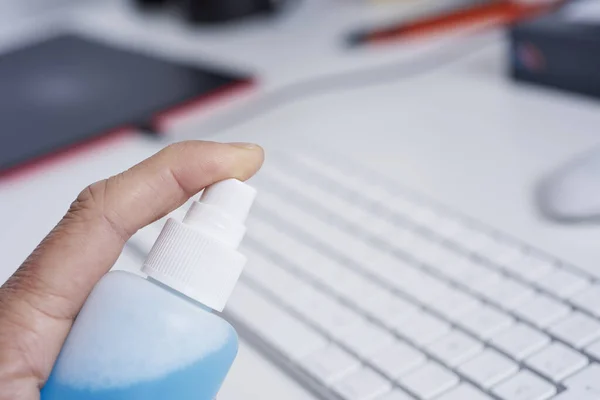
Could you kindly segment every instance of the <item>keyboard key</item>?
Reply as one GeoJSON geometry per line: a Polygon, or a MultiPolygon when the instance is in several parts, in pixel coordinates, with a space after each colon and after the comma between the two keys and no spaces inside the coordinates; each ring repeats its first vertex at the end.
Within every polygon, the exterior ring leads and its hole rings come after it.
{"type": "Polygon", "coordinates": [[[233,315],[246,325],[263,333],[263,328],[282,316],[285,313],[264,297],[248,286],[245,282],[242,281],[236,285],[227,304],[227,312],[233,315]]]}
{"type": "Polygon", "coordinates": [[[424,279],[424,273],[406,261],[392,255],[383,253],[377,261],[377,266],[371,267],[377,270],[372,271],[379,279],[385,282],[395,289],[404,292],[406,288],[410,289],[411,285],[418,285],[424,279]]]}
{"type": "MultiPolygon", "coordinates": [[[[339,227],[331,231],[322,231],[323,227],[319,227],[320,232],[319,232],[318,236],[324,244],[336,250],[340,254],[351,260],[357,260],[356,263],[362,262],[365,260],[369,260],[371,255],[375,253],[375,249],[367,242],[363,239],[354,236],[346,230],[339,227]]],[[[315,228],[310,232],[315,236],[315,228]]]]}
{"type": "MultiPolygon", "coordinates": [[[[412,228],[416,228],[415,224],[410,218],[411,212],[412,214],[413,205],[404,198],[393,195],[389,193],[385,193],[385,189],[379,188],[374,189],[378,193],[368,193],[367,196],[376,206],[378,208],[382,209],[384,214],[393,215],[395,219],[401,220],[403,223],[412,228]]],[[[387,224],[387,229],[382,229],[380,235],[383,237],[395,238],[393,234],[397,226],[389,226],[392,224],[387,224]]]]}
{"type": "Polygon", "coordinates": [[[354,209],[356,210],[356,207],[361,207],[358,212],[354,211],[356,215],[346,219],[354,223],[356,227],[361,227],[353,232],[359,237],[366,238],[368,239],[374,237],[381,238],[386,238],[391,236],[386,233],[394,226],[394,222],[389,220],[387,214],[382,215],[381,210],[377,210],[375,214],[371,209],[366,210],[364,206],[356,204],[354,209]],[[361,211],[364,212],[361,216],[361,211]]]}
{"type": "Polygon", "coordinates": [[[595,284],[578,293],[569,300],[574,304],[594,315],[599,318],[600,314],[600,285],[595,284]]]}
{"type": "Polygon", "coordinates": [[[568,306],[548,296],[542,294],[538,294],[533,298],[529,299],[514,310],[517,314],[525,320],[541,328],[544,328],[566,316],[571,310],[568,306]]]}
{"type": "Polygon", "coordinates": [[[492,398],[478,389],[468,384],[463,383],[446,393],[441,396],[436,398],[436,400],[492,400],[492,398]]]}
{"type": "Polygon", "coordinates": [[[350,350],[363,357],[368,357],[391,344],[395,341],[394,336],[387,331],[371,323],[367,322],[356,327],[343,334],[339,339],[343,344],[347,346],[350,350]]]}
{"type": "Polygon", "coordinates": [[[296,257],[293,261],[294,265],[307,276],[308,276],[313,280],[327,287],[331,287],[336,280],[348,270],[341,266],[335,261],[325,255],[317,253],[314,253],[307,257],[306,262],[301,262],[296,257]]]}
{"type": "Polygon", "coordinates": [[[486,259],[498,266],[505,268],[509,264],[521,259],[525,254],[524,249],[519,244],[511,243],[503,239],[501,240],[497,240],[488,244],[485,249],[481,249],[477,252],[481,257],[486,259]]]}
{"type": "Polygon", "coordinates": [[[341,296],[344,300],[353,306],[353,308],[365,309],[364,305],[367,301],[367,299],[375,299],[381,295],[382,293],[388,290],[379,284],[372,281],[370,277],[366,276],[363,280],[362,284],[352,293],[345,294],[341,296]]]}
{"type": "MultiPolygon", "coordinates": [[[[276,297],[285,305],[312,321],[318,321],[325,318],[330,318],[331,314],[330,307],[334,307],[338,303],[323,292],[317,289],[308,283],[294,277],[294,287],[289,288],[287,294],[283,293],[276,293],[276,297]]],[[[270,290],[268,286],[263,285],[266,290],[270,290]]],[[[278,276],[274,274],[273,276],[278,276]]]]}
{"type": "Polygon", "coordinates": [[[501,278],[492,285],[481,291],[482,296],[491,302],[505,309],[511,310],[523,303],[533,296],[534,292],[531,288],[511,278],[501,278]]]}
{"type": "Polygon", "coordinates": [[[507,314],[503,312],[486,305],[482,305],[468,314],[468,317],[462,317],[457,322],[474,334],[483,339],[487,339],[496,333],[510,326],[514,320],[507,314]]]}
{"type": "Polygon", "coordinates": [[[590,391],[583,389],[568,389],[563,392],[557,396],[552,398],[554,400],[598,400],[599,398],[598,393],[594,393],[590,391]]]}
{"type": "Polygon", "coordinates": [[[240,250],[244,253],[247,258],[247,261],[243,273],[248,273],[250,276],[255,270],[257,274],[261,274],[263,268],[273,268],[273,262],[270,258],[259,251],[246,241],[244,241],[240,250]]]}
{"type": "Polygon", "coordinates": [[[471,266],[474,261],[467,256],[458,252],[449,250],[443,256],[438,262],[432,264],[431,267],[446,277],[450,279],[456,276],[463,270],[471,266]]]}
{"type": "Polygon", "coordinates": [[[319,187],[315,182],[308,180],[304,180],[296,176],[291,175],[279,169],[268,169],[263,169],[263,175],[267,175],[269,179],[273,179],[279,184],[302,192],[302,195],[319,204],[340,216],[357,223],[366,219],[365,217],[371,215],[367,212],[342,198],[335,195],[319,187]]]}
{"type": "Polygon", "coordinates": [[[407,269],[414,270],[412,266],[405,261],[394,255],[386,252],[380,252],[379,254],[375,255],[371,261],[360,266],[363,267],[362,268],[379,279],[387,282],[394,287],[393,280],[397,280],[397,274],[407,269]]]}
{"type": "MultiPolygon", "coordinates": [[[[343,173],[340,166],[334,165],[330,162],[324,161],[322,158],[312,154],[304,152],[303,153],[297,152],[292,155],[288,153],[275,153],[274,156],[271,152],[271,157],[283,158],[285,160],[292,158],[297,165],[301,166],[302,170],[306,169],[310,171],[311,170],[322,176],[326,176],[344,186],[351,185],[356,178],[352,175],[348,176],[348,173],[343,173]]],[[[293,168],[288,164],[282,163],[284,168],[288,169],[293,168]]],[[[358,191],[361,186],[360,182],[355,183],[358,191]]]]}
{"type": "Polygon", "coordinates": [[[580,275],[563,268],[555,270],[542,278],[537,284],[538,286],[559,297],[565,299],[583,290],[590,285],[589,281],[587,279],[580,275]]]}
{"type": "Polygon", "coordinates": [[[347,268],[344,268],[344,273],[340,274],[337,279],[330,281],[328,285],[333,293],[349,302],[360,304],[360,297],[364,296],[364,298],[376,295],[380,289],[379,287],[369,281],[368,278],[347,268]]]}
{"type": "Polygon", "coordinates": [[[516,373],[519,368],[517,364],[505,356],[491,349],[485,349],[484,351],[470,360],[460,366],[458,370],[466,376],[482,387],[488,388],[516,373]]]}
{"type": "Polygon", "coordinates": [[[575,390],[591,394],[593,394],[595,399],[600,398],[600,365],[594,363],[579,372],[568,378],[563,382],[569,390],[575,390]]]}
{"type": "Polygon", "coordinates": [[[396,248],[404,253],[408,254],[415,260],[422,264],[427,264],[429,260],[435,260],[435,249],[437,248],[437,244],[429,239],[419,234],[415,234],[411,236],[409,241],[405,241],[402,245],[397,241],[393,239],[396,248]]]}
{"type": "Polygon", "coordinates": [[[545,376],[556,382],[560,382],[566,377],[581,369],[587,365],[587,358],[579,353],[572,350],[563,344],[558,342],[552,344],[526,360],[526,364],[545,376]]]}
{"type": "Polygon", "coordinates": [[[488,234],[477,229],[465,225],[463,229],[455,234],[453,236],[450,240],[457,243],[460,247],[464,248],[467,252],[476,253],[484,252],[484,250],[495,243],[495,239],[488,234]]]}
{"type": "Polygon", "coordinates": [[[376,400],[414,400],[414,398],[403,391],[399,389],[395,389],[388,393],[376,398],[376,400]]]}
{"type": "Polygon", "coordinates": [[[331,337],[338,338],[359,325],[364,323],[364,319],[351,309],[330,298],[319,295],[313,299],[319,299],[318,303],[313,303],[315,307],[302,307],[299,311],[309,320],[325,332],[331,337]]]}
{"type": "Polygon", "coordinates": [[[412,285],[404,289],[405,293],[414,298],[421,304],[427,305],[437,300],[439,296],[445,293],[450,289],[449,285],[436,278],[426,275],[425,274],[417,286],[417,284],[412,285]]]}
{"type": "Polygon", "coordinates": [[[492,392],[503,399],[518,400],[544,400],[550,398],[556,393],[556,389],[553,385],[527,370],[522,370],[521,372],[504,382],[493,388],[492,392]]]}
{"type": "Polygon", "coordinates": [[[459,378],[454,374],[445,368],[438,364],[433,362],[429,362],[415,371],[401,378],[400,383],[420,398],[427,400],[435,397],[446,391],[459,383],[459,378]]]}
{"type": "Polygon", "coordinates": [[[417,224],[432,230],[434,230],[439,220],[439,215],[430,208],[426,206],[422,206],[424,207],[415,208],[410,215],[411,220],[417,224]]]}
{"type": "Polygon", "coordinates": [[[529,282],[537,282],[542,277],[552,272],[556,268],[554,260],[538,254],[528,254],[516,259],[512,262],[505,264],[505,269],[529,282]]]}
{"type": "Polygon", "coordinates": [[[264,328],[264,336],[277,348],[284,354],[293,359],[299,359],[320,349],[325,347],[328,343],[325,338],[311,328],[296,319],[286,315],[280,318],[264,328]]]}
{"type": "Polygon", "coordinates": [[[379,294],[369,298],[365,298],[359,306],[363,309],[370,315],[390,328],[405,321],[408,318],[416,314],[419,310],[416,306],[401,298],[383,289],[381,289],[379,294]]]}
{"type": "Polygon", "coordinates": [[[341,395],[344,399],[351,400],[371,400],[386,393],[391,390],[391,383],[383,377],[367,367],[363,367],[347,375],[334,385],[334,390],[341,395]]]}
{"type": "Polygon", "coordinates": [[[449,319],[454,319],[469,312],[481,304],[477,299],[456,289],[452,289],[443,294],[430,304],[431,308],[432,308],[449,319]]]}
{"type": "Polygon", "coordinates": [[[600,340],[595,342],[594,342],[586,347],[584,351],[597,359],[600,359],[600,340]]]}
{"type": "Polygon", "coordinates": [[[279,297],[290,299],[290,295],[296,292],[300,293],[304,290],[303,287],[308,287],[308,285],[289,272],[275,265],[273,261],[264,257],[260,259],[254,258],[244,273],[248,278],[257,283],[268,291],[279,297]]]}
{"type": "Polygon", "coordinates": [[[491,343],[501,350],[515,359],[520,360],[534,353],[550,343],[550,338],[544,334],[524,324],[518,323],[492,337],[491,343]]]}
{"type": "Polygon", "coordinates": [[[419,345],[425,345],[432,342],[446,333],[450,330],[450,325],[442,320],[428,313],[423,312],[414,316],[399,324],[395,329],[399,334],[405,337],[410,341],[419,345]]]}
{"type": "Polygon", "coordinates": [[[263,220],[252,221],[251,231],[248,235],[249,238],[258,243],[262,243],[270,248],[270,250],[282,257],[287,257],[294,264],[305,264],[309,262],[315,254],[318,254],[314,248],[304,243],[297,240],[289,234],[289,232],[280,226],[276,226],[271,222],[267,222],[263,220]]]}
{"type": "Polygon", "coordinates": [[[456,251],[447,247],[446,243],[438,242],[435,238],[433,242],[432,239],[428,237],[429,242],[434,244],[428,249],[430,250],[426,253],[421,255],[421,261],[429,267],[437,270],[444,268],[439,266],[444,264],[460,255],[456,253],[456,251]]]}
{"type": "Polygon", "coordinates": [[[437,222],[435,232],[442,237],[447,239],[451,239],[456,235],[460,235],[463,231],[467,229],[464,222],[457,218],[451,216],[447,215],[440,215],[437,222]]]}
{"type": "Polygon", "coordinates": [[[597,338],[600,337],[600,323],[597,321],[581,313],[575,312],[566,318],[553,325],[549,329],[550,332],[571,345],[577,348],[580,348],[590,343],[597,338]]]}
{"type": "Polygon", "coordinates": [[[368,264],[373,262],[373,261],[381,251],[381,250],[375,247],[368,241],[357,237],[355,239],[353,236],[352,247],[347,249],[343,252],[341,252],[342,255],[351,260],[356,264],[360,266],[364,269],[368,264]]]}
{"type": "Polygon", "coordinates": [[[300,364],[314,377],[322,381],[327,384],[329,384],[350,373],[356,370],[360,367],[360,363],[356,358],[337,346],[331,344],[326,347],[315,352],[300,360],[300,364]]]}
{"type": "Polygon", "coordinates": [[[427,360],[424,354],[404,342],[396,341],[394,343],[384,348],[371,356],[370,361],[374,367],[381,371],[387,376],[393,379],[397,378],[421,365],[427,360]]]}
{"type": "Polygon", "coordinates": [[[433,354],[448,366],[455,366],[479,353],[483,348],[482,343],[459,331],[454,330],[449,333],[428,346],[428,351],[433,354]]]}
{"type": "Polygon", "coordinates": [[[471,264],[471,265],[459,271],[454,276],[450,277],[453,281],[466,287],[478,293],[484,292],[484,289],[494,284],[502,278],[501,274],[488,268],[475,264],[471,264]]]}
{"type": "Polygon", "coordinates": [[[411,266],[412,267],[399,269],[393,274],[388,276],[388,280],[399,290],[409,296],[417,300],[421,303],[426,303],[439,292],[447,288],[445,284],[421,271],[411,266]]]}
{"type": "Polygon", "coordinates": [[[412,245],[412,243],[418,240],[419,235],[412,227],[400,226],[388,220],[385,222],[380,222],[380,230],[381,232],[378,238],[382,240],[385,240],[388,245],[396,249],[400,249],[404,253],[408,253],[412,245]]]}

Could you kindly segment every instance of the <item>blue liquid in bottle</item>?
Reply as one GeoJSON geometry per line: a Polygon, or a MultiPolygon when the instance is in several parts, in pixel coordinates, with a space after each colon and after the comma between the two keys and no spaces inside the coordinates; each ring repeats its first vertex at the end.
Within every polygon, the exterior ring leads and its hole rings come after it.
{"type": "Polygon", "coordinates": [[[237,335],[228,323],[199,304],[156,283],[127,272],[111,272],[104,277],[91,294],[76,322],[50,377],[42,391],[42,400],[149,400],[153,399],[202,400],[214,399],[237,353],[238,346],[237,335]],[[159,304],[161,308],[149,307],[151,302],[159,304]]]}
{"type": "Polygon", "coordinates": [[[91,390],[74,388],[54,381],[49,381],[47,387],[53,388],[44,391],[44,398],[59,398],[65,400],[100,400],[129,399],[133,400],[142,399],[201,399],[213,399],[220,388],[220,383],[228,368],[228,363],[224,363],[220,356],[210,356],[203,361],[174,372],[165,377],[148,382],[134,384],[126,388],[102,389],[91,390]]]}
{"type": "Polygon", "coordinates": [[[149,276],[145,278],[126,272],[110,272],[96,285],[79,314],[65,342],[49,378],[41,392],[41,400],[214,400],[237,354],[238,341],[235,329],[211,310],[222,310],[243,268],[246,258],[236,251],[245,231],[244,223],[256,193],[254,189],[237,180],[229,179],[206,188],[199,202],[194,202],[181,223],[169,218],[141,270],[149,276]]]}

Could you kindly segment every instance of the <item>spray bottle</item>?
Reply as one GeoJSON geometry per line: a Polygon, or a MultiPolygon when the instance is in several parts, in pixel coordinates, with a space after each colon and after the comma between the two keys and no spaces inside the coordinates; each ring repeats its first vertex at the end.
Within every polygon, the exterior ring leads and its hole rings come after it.
{"type": "Polygon", "coordinates": [[[236,250],[246,232],[244,223],[256,194],[252,187],[231,178],[206,188],[199,201],[193,203],[182,221],[168,220],[148,256],[142,268],[147,278],[123,271],[111,271],[101,279],[88,298],[73,326],[41,395],[41,400],[152,400],[156,399],[199,400],[214,399],[237,353],[238,345],[237,335],[232,326],[212,311],[222,311],[245,264],[245,257],[236,250]]]}

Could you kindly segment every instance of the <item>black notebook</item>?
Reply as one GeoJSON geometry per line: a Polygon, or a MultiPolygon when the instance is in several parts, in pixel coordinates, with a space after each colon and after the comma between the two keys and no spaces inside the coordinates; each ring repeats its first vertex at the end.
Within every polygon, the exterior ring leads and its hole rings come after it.
{"type": "Polygon", "coordinates": [[[249,77],[197,66],[184,65],[108,45],[88,39],[71,35],[57,37],[0,55],[0,173],[82,142],[93,139],[120,127],[145,123],[158,113],[235,85],[249,83],[249,77]]]}

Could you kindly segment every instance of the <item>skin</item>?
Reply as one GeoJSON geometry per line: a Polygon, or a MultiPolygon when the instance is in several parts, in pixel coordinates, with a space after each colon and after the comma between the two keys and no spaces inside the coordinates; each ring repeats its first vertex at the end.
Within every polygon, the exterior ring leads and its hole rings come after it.
{"type": "Polygon", "coordinates": [[[180,206],[206,186],[227,178],[248,179],[262,166],[263,150],[257,145],[241,143],[225,144],[211,142],[189,141],[171,145],[143,162],[120,174],[90,185],[80,193],[63,218],[4,285],[0,289],[0,400],[19,399],[32,400],[40,398],[40,390],[48,378],[54,363],[76,316],[96,283],[113,265],[119,256],[126,241],[139,229],[159,219],[180,206]]]}

